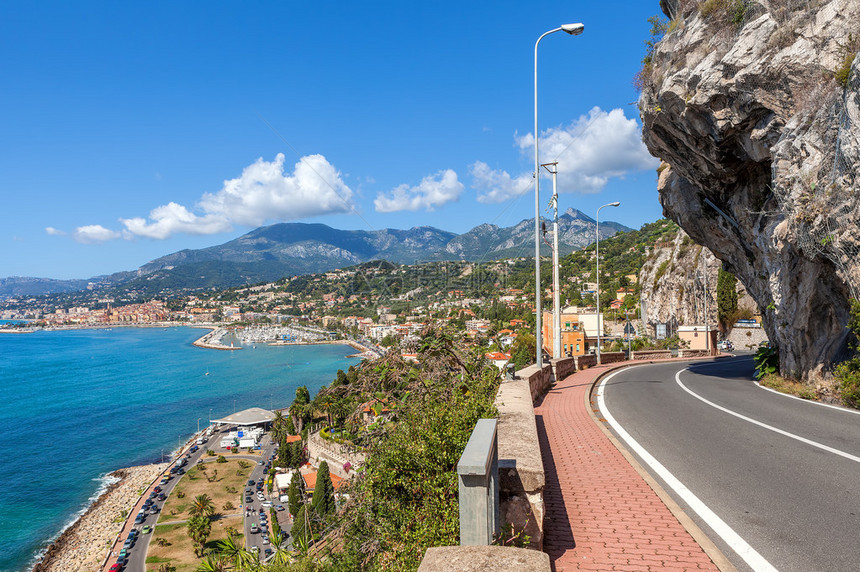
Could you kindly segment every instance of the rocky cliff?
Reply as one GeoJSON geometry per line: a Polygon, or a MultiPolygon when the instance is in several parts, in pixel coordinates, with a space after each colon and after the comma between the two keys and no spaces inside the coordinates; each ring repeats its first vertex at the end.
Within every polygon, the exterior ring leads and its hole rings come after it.
{"type": "MultiPolygon", "coordinates": [[[[672,240],[658,243],[648,250],[647,256],[639,275],[643,313],[642,320],[651,335],[655,334],[655,324],[704,325],[707,315],[707,324],[714,328],[718,327],[717,294],[718,273],[722,263],[710,250],[695,243],[683,230],[679,230],[672,240]]],[[[746,293],[746,289],[738,282],[738,305],[744,317],[751,317],[758,313],[754,300],[746,293]]]]}
{"type": "Polygon", "coordinates": [[[663,160],[658,186],[665,215],[678,223],[695,241],[711,250],[742,282],[761,310],[768,335],[779,347],[782,373],[807,380],[827,371],[830,365],[845,355],[849,299],[860,291],[860,265],[857,224],[860,219],[860,198],[856,176],[860,158],[860,4],[854,0],[660,0],[661,7],[671,21],[667,32],[648,59],[642,74],[640,106],[644,141],[652,153],[663,160]]]}

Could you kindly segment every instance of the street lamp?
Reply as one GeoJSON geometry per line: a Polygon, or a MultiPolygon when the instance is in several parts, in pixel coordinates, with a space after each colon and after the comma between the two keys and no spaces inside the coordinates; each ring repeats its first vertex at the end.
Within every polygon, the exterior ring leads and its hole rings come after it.
{"type": "Polygon", "coordinates": [[[538,82],[537,65],[538,45],[545,36],[559,31],[563,31],[570,35],[579,35],[584,31],[583,23],[564,24],[560,27],[546,32],[539,37],[535,44],[534,53],[534,120],[535,162],[533,175],[535,180],[535,280],[536,336],[536,354],[537,366],[540,370],[543,366],[542,354],[541,305],[540,272],[540,214],[539,183],[540,169],[539,157],[538,106],[538,82]]]}
{"type": "Polygon", "coordinates": [[[197,423],[197,432],[199,435],[200,431],[200,424],[201,418],[198,418],[197,423]]]}
{"type": "Polygon", "coordinates": [[[602,208],[609,207],[619,207],[621,203],[616,201],[602,206],[597,209],[596,222],[596,303],[597,313],[596,317],[597,327],[597,349],[596,347],[597,364],[601,364],[600,343],[601,328],[599,290],[599,213],[602,208]]]}

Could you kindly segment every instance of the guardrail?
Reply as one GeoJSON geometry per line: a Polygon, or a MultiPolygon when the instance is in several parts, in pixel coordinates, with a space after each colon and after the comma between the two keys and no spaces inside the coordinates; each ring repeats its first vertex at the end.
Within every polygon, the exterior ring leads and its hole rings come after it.
{"type": "Polygon", "coordinates": [[[459,489],[460,541],[461,546],[471,546],[490,545],[500,530],[497,419],[479,419],[462,454],[457,466],[459,489]]]}

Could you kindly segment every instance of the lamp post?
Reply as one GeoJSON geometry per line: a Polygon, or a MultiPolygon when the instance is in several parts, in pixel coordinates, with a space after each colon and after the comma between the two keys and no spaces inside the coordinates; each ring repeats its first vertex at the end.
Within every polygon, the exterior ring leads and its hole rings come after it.
{"type": "Polygon", "coordinates": [[[200,431],[200,424],[201,418],[198,418],[197,423],[197,432],[199,435],[200,431]]]}
{"type": "Polygon", "coordinates": [[[602,206],[597,209],[596,220],[596,304],[597,311],[596,315],[597,329],[597,345],[596,350],[597,364],[601,364],[600,342],[601,332],[600,306],[599,293],[599,213],[602,208],[609,207],[619,207],[621,203],[616,201],[602,206]]]}
{"type": "Polygon", "coordinates": [[[535,331],[537,368],[543,368],[542,352],[541,305],[540,272],[540,211],[539,188],[540,165],[539,160],[538,106],[537,59],[539,42],[546,36],[559,31],[563,31],[570,35],[580,35],[584,29],[584,25],[580,23],[573,24],[565,24],[560,27],[546,32],[537,39],[534,50],[534,138],[535,144],[534,148],[535,160],[534,170],[535,190],[535,290],[536,326],[535,331]]]}

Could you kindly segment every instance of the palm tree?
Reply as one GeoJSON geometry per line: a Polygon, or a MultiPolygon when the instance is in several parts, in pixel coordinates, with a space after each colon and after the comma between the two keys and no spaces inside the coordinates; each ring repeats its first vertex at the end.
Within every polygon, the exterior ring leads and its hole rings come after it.
{"type": "Polygon", "coordinates": [[[278,565],[286,565],[290,563],[292,559],[292,553],[286,547],[287,544],[286,539],[286,534],[281,531],[272,536],[272,544],[275,550],[271,562],[278,565]]]}
{"type": "Polygon", "coordinates": [[[272,426],[271,435],[273,441],[279,444],[286,435],[286,420],[282,412],[283,411],[276,411],[272,426]]]}
{"type": "Polygon", "coordinates": [[[192,516],[211,516],[215,511],[215,505],[210,496],[206,494],[196,496],[189,511],[192,516]]]}
{"type": "Polygon", "coordinates": [[[229,569],[229,564],[227,560],[220,556],[215,556],[209,555],[200,563],[196,569],[196,572],[227,572],[229,569]]]}
{"type": "Polygon", "coordinates": [[[187,532],[193,543],[196,557],[202,556],[204,545],[211,531],[211,522],[207,516],[197,515],[190,518],[187,522],[187,532]]]}
{"type": "Polygon", "coordinates": [[[219,554],[232,561],[235,562],[237,556],[242,549],[236,542],[234,536],[230,535],[227,538],[217,541],[216,545],[216,549],[219,554]]]}

